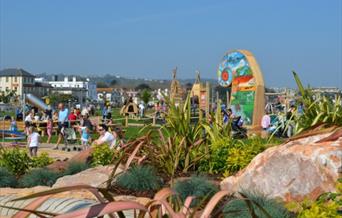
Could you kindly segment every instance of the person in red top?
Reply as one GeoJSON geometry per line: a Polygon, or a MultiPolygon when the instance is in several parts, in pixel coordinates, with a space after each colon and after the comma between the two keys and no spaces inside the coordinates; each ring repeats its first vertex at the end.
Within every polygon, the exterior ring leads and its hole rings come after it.
{"type": "Polygon", "coordinates": [[[74,110],[73,108],[72,113],[69,114],[68,119],[70,122],[71,123],[72,123],[77,120],[77,112],[75,108],[74,110]]]}

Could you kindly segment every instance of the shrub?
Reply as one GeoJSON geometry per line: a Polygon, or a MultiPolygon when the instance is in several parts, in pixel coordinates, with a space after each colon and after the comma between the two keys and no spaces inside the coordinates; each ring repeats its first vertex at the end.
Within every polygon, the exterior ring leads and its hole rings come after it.
{"type": "Polygon", "coordinates": [[[41,185],[42,186],[52,186],[56,181],[60,175],[57,173],[53,171],[47,169],[41,168],[37,168],[39,169],[34,169],[29,172],[22,177],[19,181],[19,185],[22,187],[32,187],[41,185]]]}
{"type": "Polygon", "coordinates": [[[15,187],[17,185],[17,181],[15,176],[5,168],[1,167],[0,168],[0,187],[15,187]]]}
{"type": "Polygon", "coordinates": [[[53,163],[53,159],[48,156],[48,153],[44,152],[42,152],[39,156],[35,157],[33,157],[31,163],[31,167],[35,168],[39,168],[44,167],[52,163],[53,163]]]}
{"type": "Polygon", "coordinates": [[[89,168],[89,165],[87,163],[79,162],[71,162],[67,167],[63,174],[64,175],[73,175],[85,170],[89,168]]]}
{"type": "MultiPolygon", "coordinates": [[[[255,204],[257,204],[265,210],[271,217],[284,218],[288,218],[292,217],[291,213],[281,204],[272,199],[266,197],[255,193],[245,192],[244,195],[250,200],[252,204],[252,208],[256,215],[256,217],[265,218],[269,217],[255,204]]],[[[227,203],[224,207],[223,211],[225,215],[225,217],[246,218],[252,217],[248,207],[245,200],[239,199],[233,199],[227,203]]]]}
{"type": "Polygon", "coordinates": [[[301,211],[298,215],[299,218],[313,218],[311,217],[320,218],[330,218],[339,217],[338,210],[339,206],[337,202],[333,201],[321,202],[316,202],[318,201],[314,202],[309,206],[301,211]]]}
{"type": "Polygon", "coordinates": [[[200,167],[199,166],[200,171],[218,174],[219,173],[224,173],[225,176],[228,176],[237,172],[247,166],[254,157],[268,147],[266,140],[259,137],[253,137],[253,138],[241,140],[232,140],[229,138],[225,138],[217,139],[210,145],[209,150],[209,154],[206,159],[207,160],[202,161],[200,167]]]}
{"type": "Polygon", "coordinates": [[[94,147],[94,150],[92,154],[92,159],[91,164],[92,166],[105,165],[111,164],[116,155],[116,154],[115,150],[108,148],[110,147],[106,144],[102,144],[104,145],[98,145],[94,147]]]}
{"type": "Polygon", "coordinates": [[[116,181],[116,184],[121,187],[129,190],[136,191],[147,191],[156,190],[160,188],[162,184],[162,182],[161,178],[157,176],[155,170],[150,166],[142,166],[138,165],[140,166],[134,166],[130,168],[125,172],[118,177],[116,181]]]}
{"type": "Polygon", "coordinates": [[[200,163],[199,170],[202,172],[207,172],[216,174],[225,172],[227,167],[227,159],[229,152],[229,150],[232,146],[232,140],[229,138],[224,137],[226,138],[217,139],[214,143],[210,145],[209,150],[209,154],[208,154],[206,159],[202,160],[200,163]]]}
{"type": "Polygon", "coordinates": [[[2,149],[0,152],[0,167],[3,167],[7,169],[11,172],[18,176],[25,174],[30,167],[31,159],[25,150],[21,150],[18,148],[15,148],[11,149],[2,149]]]}
{"type": "Polygon", "coordinates": [[[263,151],[265,147],[263,144],[256,144],[252,143],[250,144],[246,144],[241,141],[238,143],[232,148],[229,149],[229,154],[226,160],[226,165],[225,176],[228,176],[235,173],[244,168],[248,165],[255,156],[263,151]]]}
{"type": "Polygon", "coordinates": [[[180,196],[180,197],[183,202],[185,201],[186,197],[191,196],[195,196],[196,198],[192,201],[191,206],[191,207],[195,207],[211,198],[218,190],[218,188],[206,178],[201,176],[193,176],[189,179],[184,180],[180,181],[177,181],[174,185],[174,189],[180,196]]]}
{"type": "Polygon", "coordinates": [[[299,202],[290,202],[285,206],[291,211],[297,213],[299,218],[309,218],[314,217],[321,218],[340,217],[339,211],[341,211],[342,199],[341,187],[342,181],[341,179],[338,179],[336,186],[336,192],[330,192],[324,193],[315,201],[308,199],[303,200],[305,201],[299,202]]]}

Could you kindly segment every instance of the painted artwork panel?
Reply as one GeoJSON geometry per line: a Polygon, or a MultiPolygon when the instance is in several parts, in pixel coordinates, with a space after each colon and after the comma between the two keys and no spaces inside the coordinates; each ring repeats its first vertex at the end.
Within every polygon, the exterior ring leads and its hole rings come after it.
{"type": "Polygon", "coordinates": [[[256,81],[252,71],[245,55],[237,51],[233,51],[225,54],[221,63],[218,70],[219,82],[220,85],[225,87],[230,86],[232,91],[230,104],[233,112],[236,116],[241,116],[243,120],[245,125],[251,125],[253,121],[254,102],[255,98],[256,85],[256,81]],[[223,72],[227,72],[230,80],[224,80],[223,72]]]}

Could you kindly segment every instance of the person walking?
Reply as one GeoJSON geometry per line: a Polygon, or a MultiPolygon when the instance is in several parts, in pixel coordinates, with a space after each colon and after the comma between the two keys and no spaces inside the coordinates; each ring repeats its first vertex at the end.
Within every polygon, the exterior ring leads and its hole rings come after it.
{"type": "Polygon", "coordinates": [[[295,123],[294,121],[294,117],[296,109],[297,108],[293,105],[292,104],[286,114],[287,130],[287,137],[289,138],[293,136],[294,132],[295,123]]]}
{"type": "Polygon", "coordinates": [[[65,108],[63,103],[60,103],[58,106],[59,111],[58,114],[58,138],[57,143],[54,149],[57,150],[60,143],[62,139],[63,138],[64,138],[65,133],[64,129],[68,127],[68,114],[69,112],[67,108],[65,108]]]}
{"type": "Polygon", "coordinates": [[[29,134],[27,143],[29,150],[30,156],[32,157],[36,157],[37,155],[39,143],[40,136],[33,126],[29,127],[29,134]]]}
{"type": "Polygon", "coordinates": [[[47,123],[47,133],[48,137],[47,140],[46,144],[47,142],[49,145],[52,136],[53,124],[53,122],[51,118],[48,118],[47,123]]]}

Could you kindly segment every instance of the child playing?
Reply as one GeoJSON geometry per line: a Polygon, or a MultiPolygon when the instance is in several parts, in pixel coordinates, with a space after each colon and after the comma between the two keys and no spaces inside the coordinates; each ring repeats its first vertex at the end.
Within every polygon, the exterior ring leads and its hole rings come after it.
{"type": "Polygon", "coordinates": [[[83,150],[85,150],[89,148],[89,139],[90,141],[89,131],[87,127],[85,126],[81,127],[79,127],[81,130],[81,143],[83,147],[83,150]]]}
{"type": "Polygon", "coordinates": [[[29,150],[30,156],[32,157],[36,157],[37,155],[38,148],[39,144],[39,140],[40,136],[35,130],[34,127],[30,126],[28,131],[29,131],[28,141],[27,142],[29,150]]]}
{"type": "Polygon", "coordinates": [[[12,118],[11,120],[10,127],[10,131],[17,132],[18,131],[17,124],[15,118],[12,118]]]}
{"type": "Polygon", "coordinates": [[[51,137],[52,135],[53,123],[51,118],[48,118],[47,125],[47,132],[48,138],[46,143],[50,143],[51,137]]]}

